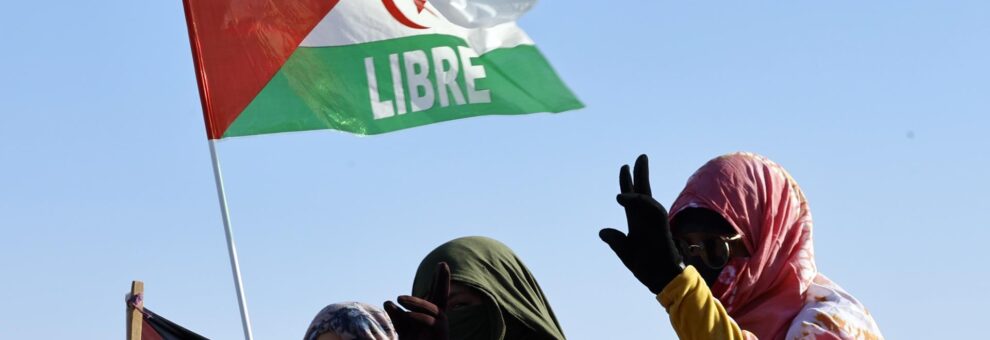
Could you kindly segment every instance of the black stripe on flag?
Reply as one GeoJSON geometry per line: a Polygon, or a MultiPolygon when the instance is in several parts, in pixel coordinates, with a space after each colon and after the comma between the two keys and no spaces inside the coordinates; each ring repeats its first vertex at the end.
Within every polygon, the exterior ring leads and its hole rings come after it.
{"type": "Polygon", "coordinates": [[[193,332],[157,314],[146,308],[144,308],[144,318],[145,324],[150,326],[160,335],[163,340],[209,340],[209,339],[193,332]]]}

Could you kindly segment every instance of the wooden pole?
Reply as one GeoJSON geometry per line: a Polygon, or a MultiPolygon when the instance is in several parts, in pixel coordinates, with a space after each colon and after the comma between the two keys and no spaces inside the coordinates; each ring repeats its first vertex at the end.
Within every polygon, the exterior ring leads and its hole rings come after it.
{"type": "Polygon", "coordinates": [[[142,295],[144,290],[142,281],[132,281],[131,291],[128,297],[127,312],[127,340],[141,340],[142,336],[143,315],[141,310],[139,308],[143,308],[143,303],[142,299],[135,300],[134,297],[142,295]],[[135,301],[138,308],[132,305],[130,301],[135,301]]]}

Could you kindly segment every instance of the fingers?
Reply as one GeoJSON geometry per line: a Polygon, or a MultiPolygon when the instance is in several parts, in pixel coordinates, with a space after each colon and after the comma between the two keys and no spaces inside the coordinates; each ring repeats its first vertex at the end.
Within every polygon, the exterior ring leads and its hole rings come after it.
{"type": "Polygon", "coordinates": [[[438,307],[432,303],[426,300],[417,297],[411,296],[400,296],[397,300],[400,305],[404,307],[410,311],[429,315],[434,316],[438,315],[440,311],[438,307]]]}
{"type": "Polygon", "coordinates": [[[609,245],[610,247],[620,258],[623,257],[623,253],[625,248],[625,244],[627,236],[622,232],[618,230],[610,228],[607,228],[600,230],[599,235],[600,239],[609,245]]]}
{"type": "Polygon", "coordinates": [[[626,208],[637,208],[642,207],[643,199],[644,195],[637,193],[621,193],[616,196],[617,202],[622,206],[626,208]]]}
{"type": "Polygon", "coordinates": [[[391,301],[386,301],[382,304],[384,309],[390,316],[394,313],[398,314],[399,313],[403,312],[401,308],[391,301]]]}
{"type": "Polygon", "coordinates": [[[619,204],[626,208],[634,208],[636,209],[649,208],[665,217],[668,215],[665,207],[650,196],[638,193],[624,193],[617,195],[616,199],[619,204]]]}
{"type": "Polygon", "coordinates": [[[627,253],[628,246],[627,248],[628,236],[618,230],[610,228],[606,228],[599,231],[599,236],[604,242],[608,244],[613,251],[624,265],[632,271],[633,263],[627,253]]]}
{"type": "Polygon", "coordinates": [[[436,272],[430,294],[429,301],[442,310],[447,306],[448,299],[451,281],[451,272],[448,264],[444,262],[441,262],[437,264],[436,272]]]}
{"type": "Polygon", "coordinates": [[[617,202],[623,207],[627,209],[634,209],[640,213],[639,216],[644,212],[648,212],[648,210],[643,210],[650,208],[652,198],[648,196],[638,193],[623,193],[616,196],[617,202]]]}
{"type": "Polygon", "coordinates": [[[391,301],[386,301],[383,305],[384,309],[391,319],[395,320],[402,317],[401,316],[405,311],[397,305],[391,301]]]}
{"type": "Polygon", "coordinates": [[[420,313],[408,313],[407,317],[414,322],[423,325],[427,326],[431,326],[435,324],[436,317],[420,313]]]}
{"type": "Polygon", "coordinates": [[[630,176],[629,165],[623,165],[620,169],[619,179],[620,185],[620,193],[625,193],[633,191],[633,182],[631,174],[630,176]]]}
{"type": "Polygon", "coordinates": [[[649,168],[647,155],[643,154],[637,158],[634,166],[633,175],[633,191],[645,195],[651,196],[651,189],[649,179],[649,168]]]}
{"type": "Polygon", "coordinates": [[[629,166],[624,164],[620,169],[620,174],[619,178],[620,186],[620,193],[626,193],[633,192],[645,195],[651,196],[652,194],[649,178],[649,163],[647,155],[643,154],[637,158],[633,168],[632,175],[630,175],[629,166]]]}
{"type": "Polygon", "coordinates": [[[651,197],[643,194],[635,193],[626,193],[617,195],[617,202],[627,210],[627,219],[629,223],[629,233],[634,234],[653,228],[642,229],[644,227],[656,226],[662,229],[668,229],[668,213],[664,206],[651,197]]]}
{"type": "Polygon", "coordinates": [[[391,301],[386,301],[383,305],[384,310],[397,329],[402,330],[407,326],[408,322],[405,316],[408,313],[391,301]]]}
{"type": "MultiPolygon", "coordinates": [[[[435,316],[413,311],[406,311],[391,301],[386,301],[383,306],[386,313],[389,317],[398,332],[407,332],[420,327],[433,325],[437,319],[435,316]]],[[[398,297],[401,304],[403,297],[398,297]]]]}

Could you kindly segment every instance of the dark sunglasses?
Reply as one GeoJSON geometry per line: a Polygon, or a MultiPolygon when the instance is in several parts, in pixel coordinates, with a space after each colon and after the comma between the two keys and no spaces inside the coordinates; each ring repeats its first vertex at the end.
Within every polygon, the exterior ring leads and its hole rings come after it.
{"type": "Polygon", "coordinates": [[[696,257],[700,257],[705,264],[714,269],[721,269],[727,265],[732,255],[732,251],[742,239],[742,235],[738,234],[730,237],[720,236],[703,240],[699,243],[689,243],[683,240],[678,240],[678,244],[681,252],[684,256],[696,257]]]}

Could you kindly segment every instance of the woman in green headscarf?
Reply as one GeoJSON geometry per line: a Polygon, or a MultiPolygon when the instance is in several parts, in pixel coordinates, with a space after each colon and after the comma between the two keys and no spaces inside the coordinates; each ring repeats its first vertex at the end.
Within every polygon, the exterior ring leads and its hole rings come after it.
{"type": "Polygon", "coordinates": [[[564,335],[540,287],[527,268],[507,246],[493,239],[482,237],[466,237],[453,240],[440,246],[427,255],[418,268],[414,282],[412,296],[400,296],[397,301],[409,311],[403,310],[390,301],[385,303],[385,309],[392,318],[401,339],[434,340],[500,340],[504,339],[543,340],[564,340],[564,335]]]}

